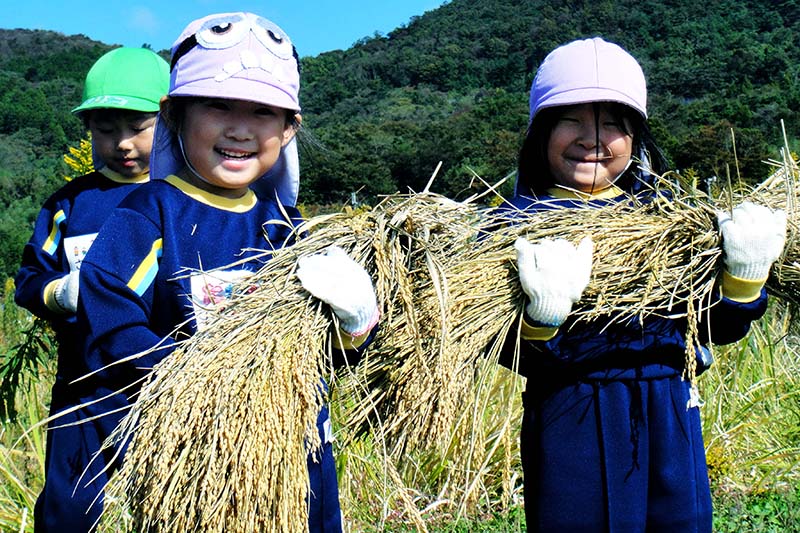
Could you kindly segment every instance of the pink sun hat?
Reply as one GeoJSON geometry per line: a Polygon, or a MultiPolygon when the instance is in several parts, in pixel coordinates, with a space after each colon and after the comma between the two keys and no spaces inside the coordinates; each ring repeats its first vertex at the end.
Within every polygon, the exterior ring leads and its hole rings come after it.
{"type": "Polygon", "coordinates": [[[173,96],[203,96],[247,100],[292,110],[299,111],[299,72],[293,44],[287,34],[272,21],[251,13],[225,13],[208,16],[190,23],[172,47],[172,68],[169,94],[173,96]]]}
{"type": "Polygon", "coordinates": [[[550,107],[605,101],[622,103],[638,111],[643,117],[647,118],[646,104],[647,98],[646,81],[641,67],[634,57],[618,45],[606,41],[599,37],[573,41],[555,49],[547,55],[537,71],[530,91],[530,122],[540,110],[550,107]]]}

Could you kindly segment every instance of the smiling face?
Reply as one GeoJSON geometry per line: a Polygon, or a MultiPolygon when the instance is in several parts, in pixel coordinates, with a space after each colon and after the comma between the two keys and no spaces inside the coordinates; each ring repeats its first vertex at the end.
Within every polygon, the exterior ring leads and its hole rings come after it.
{"type": "Polygon", "coordinates": [[[612,113],[610,105],[605,103],[593,104],[588,103],[565,107],[556,121],[547,143],[547,158],[550,171],[555,182],[560,185],[588,193],[596,193],[610,187],[628,165],[632,155],[633,138],[630,134],[631,124],[612,113]]]}
{"type": "Polygon", "coordinates": [[[149,171],[149,162],[152,145],[156,114],[116,109],[98,109],[88,111],[87,123],[92,135],[93,148],[96,154],[105,164],[109,169],[127,178],[135,178],[149,171]]]}
{"type": "Polygon", "coordinates": [[[247,192],[248,186],[270,170],[277,160],[281,150],[294,136],[295,130],[287,119],[286,109],[242,100],[209,98],[205,99],[193,99],[186,107],[181,133],[186,158],[197,175],[192,172],[185,172],[182,176],[194,185],[211,193],[231,198],[239,198],[247,192]]]}

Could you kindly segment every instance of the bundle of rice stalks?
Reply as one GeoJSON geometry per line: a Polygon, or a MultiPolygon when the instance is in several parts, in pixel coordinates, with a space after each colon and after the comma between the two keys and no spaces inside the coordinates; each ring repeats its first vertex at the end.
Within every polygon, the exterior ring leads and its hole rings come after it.
{"type": "Polygon", "coordinates": [[[800,306],[800,237],[800,220],[798,216],[800,205],[800,166],[790,157],[786,157],[780,162],[768,162],[777,168],[771,176],[751,192],[750,196],[764,204],[785,209],[787,213],[788,229],[787,244],[782,258],[774,266],[767,284],[767,290],[794,308],[800,306]]]}
{"type": "MultiPolygon", "coordinates": [[[[306,494],[307,490],[306,456],[320,446],[315,424],[323,399],[322,379],[330,379],[330,353],[324,349],[334,320],[328,309],[305,293],[293,272],[299,255],[317,253],[332,243],[340,246],[373,273],[385,323],[383,332],[396,325],[406,335],[416,336],[409,328],[397,325],[397,316],[407,316],[412,330],[428,323],[426,314],[415,312],[412,294],[427,248],[444,250],[465,238],[458,233],[471,227],[466,221],[475,212],[433,195],[425,199],[409,197],[389,198],[379,209],[361,214],[347,213],[313,219],[299,230],[309,234],[298,245],[272,253],[268,266],[249,278],[244,286],[206,326],[161,363],[141,390],[136,404],[120,428],[119,440],[130,440],[123,467],[107,490],[108,502],[119,502],[131,512],[133,528],[138,531],[303,531],[307,526],[306,494]],[[448,216],[435,216],[440,211],[450,212],[448,216]],[[442,221],[462,221],[446,226],[442,221]]],[[[427,340],[410,347],[421,354],[431,349],[427,340]]]]}
{"type": "Polygon", "coordinates": [[[409,327],[408,315],[427,317],[427,325],[408,337],[390,325],[391,333],[375,339],[360,375],[366,383],[357,384],[370,393],[352,404],[364,406],[351,412],[341,423],[352,425],[371,420],[376,414],[393,456],[398,458],[412,449],[446,448],[454,442],[470,442],[455,436],[474,433],[475,413],[470,403],[483,379],[478,372],[483,360],[496,361],[507,334],[518,328],[524,299],[518,280],[513,242],[519,235],[534,241],[546,238],[565,238],[575,243],[588,234],[595,242],[594,265],[591,282],[575,314],[582,320],[596,320],[605,316],[608,322],[633,316],[644,317],[653,312],[685,317],[687,302],[696,302],[696,313],[701,312],[713,287],[720,259],[719,240],[712,209],[704,204],[692,205],[680,198],[662,199],[647,203],[632,202],[599,209],[557,210],[515,214],[516,225],[502,225],[506,218],[485,213],[472,239],[460,245],[456,257],[434,256],[433,263],[414,290],[414,309],[399,318],[403,326],[409,327]],[[432,343],[432,349],[412,350],[413,343],[432,343]],[[492,233],[480,238],[479,233],[491,226],[492,233]]]}
{"type": "MultiPolygon", "coordinates": [[[[454,484],[461,484],[466,498],[474,498],[477,484],[468,482],[468,464],[480,464],[488,455],[466,437],[481,423],[480,387],[487,386],[485,368],[495,361],[505,337],[516,334],[524,301],[515,267],[513,241],[522,234],[532,241],[554,236],[575,242],[590,234],[596,245],[591,283],[575,312],[579,320],[617,319],[659,313],[688,317],[688,351],[693,352],[697,316],[713,303],[710,298],[721,258],[715,208],[709,200],[672,190],[670,199],[659,197],[647,203],[633,201],[603,208],[517,213],[513,226],[469,203],[457,203],[429,194],[391,196],[364,214],[349,212],[311,219],[304,229],[310,234],[292,247],[274,252],[266,266],[246,281],[249,286],[199,332],[156,368],[119,433],[131,442],[122,469],[108,489],[108,501],[122,500],[131,511],[136,531],[303,531],[306,527],[306,455],[320,444],[314,424],[324,397],[321,380],[332,382],[328,341],[336,318],[302,289],[294,273],[297,258],[336,243],[372,273],[382,313],[380,331],[349,379],[339,384],[338,398],[349,406],[342,422],[353,432],[380,430],[390,455],[399,460],[410,450],[464,447],[454,484]]],[[[785,193],[762,196],[782,208],[790,206],[785,193]]],[[[797,294],[790,280],[780,282],[797,294]]]]}

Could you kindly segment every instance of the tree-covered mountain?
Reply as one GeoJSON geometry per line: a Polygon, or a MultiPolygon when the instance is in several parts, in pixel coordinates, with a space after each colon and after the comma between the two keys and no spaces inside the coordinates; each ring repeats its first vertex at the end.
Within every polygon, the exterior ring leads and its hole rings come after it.
{"type": "Polygon", "coordinates": [[[97,58],[111,48],[81,36],[68,37],[54,32],[25,30],[0,30],[0,274],[13,275],[17,270],[22,249],[32,230],[32,223],[42,203],[54,190],[63,185],[65,169],[61,158],[70,144],[75,144],[87,134],[81,122],[69,112],[79,103],[85,74],[97,58]]]}
{"type": "MultiPolygon", "coordinates": [[[[458,198],[475,191],[476,175],[491,183],[512,172],[527,123],[528,91],[536,66],[553,47],[573,39],[597,35],[621,44],[640,60],[648,80],[649,112],[654,132],[676,169],[694,169],[701,177],[722,176],[735,167],[731,140],[735,135],[739,169],[746,180],[761,180],[769,169],[761,161],[776,158],[782,142],[781,119],[795,151],[800,130],[800,6],[798,1],[722,0],[710,3],[693,0],[452,0],[387,34],[364,39],[350,48],[302,58],[301,98],[305,133],[301,145],[301,202],[312,203],[346,202],[354,191],[360,200],[372,201],[380,194],[423,188],[441,160],[442,164],[432,189],[458,198]]],[[[82,123],[69,113],[79,100],[85,71],[111,46],[78,36],[31,30],[0,30],[0,265],[2,272],[12,276],[39,207],[48,194],[63,184],[62,154],[86,135],[82,123]]]]}

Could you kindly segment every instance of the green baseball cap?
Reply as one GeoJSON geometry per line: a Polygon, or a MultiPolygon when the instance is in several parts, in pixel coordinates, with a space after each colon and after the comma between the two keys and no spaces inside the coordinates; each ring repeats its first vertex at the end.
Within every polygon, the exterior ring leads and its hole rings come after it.
{"type": "Polygon", "coordinates": [[[151,50],[144,48],[121,47],[108,52],[97,60],[86,75],[82,103],[71,112],[78,113],[92,109],[109,108],[148,112],[158,112],[160,100],[168,91],[170,78],[169,67],[167,62],[151,50]]]}

